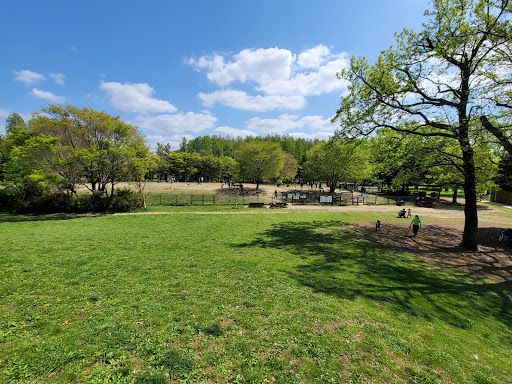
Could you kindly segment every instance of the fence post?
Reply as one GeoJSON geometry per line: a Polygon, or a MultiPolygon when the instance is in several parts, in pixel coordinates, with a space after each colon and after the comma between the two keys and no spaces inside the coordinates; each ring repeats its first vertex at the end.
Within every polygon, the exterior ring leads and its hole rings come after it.
{"type": "Polygon", "coordinates": [[[212,196],[213,198],[212,197],[213,205],[215,205],[215,195],[212,196]]]}
{"type": "Polygon", "coordinates": [[[191,205],[193,205],[193,196],[195,196],[191,194],[191,205]]]}

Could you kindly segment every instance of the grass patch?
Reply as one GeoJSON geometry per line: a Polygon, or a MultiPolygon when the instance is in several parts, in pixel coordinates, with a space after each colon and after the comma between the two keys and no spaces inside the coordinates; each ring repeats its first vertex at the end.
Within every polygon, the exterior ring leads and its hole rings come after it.
{"type": "Polygon", "coordinates": [[[508,284],[495,284],[437,269],[412,256],[381,245],[353,223],[374,222],[375,213],[288,212],[284,214],[197,215],[69,216],[45,218],[0,216],[0,383],[108,383],[220,382],[243,383],[368,382],[437,383],[508,383],[512,377],[510,362],[512,306],[507,292],[508,284]]]}

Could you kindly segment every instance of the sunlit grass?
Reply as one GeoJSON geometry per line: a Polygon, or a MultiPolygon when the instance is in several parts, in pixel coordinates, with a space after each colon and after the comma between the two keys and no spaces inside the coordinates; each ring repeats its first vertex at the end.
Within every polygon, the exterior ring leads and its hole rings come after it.
{"type": "Polygon", "coordinates": [[[79,217],[61,216],[46,220],[39,217],[0,216],[0,383],[108,383],[230,382],[239,383],[401,382],[406,383],[509,383],[512,377],[510,362],[512,311],[507,284],[494,284],[441,270],[414,257],[383,246],[354,223],[373,223],[376,213],[340,213],[290,212],[275,214],[256,210],[254,214],[220,215],[200,214],[79,217]]]}

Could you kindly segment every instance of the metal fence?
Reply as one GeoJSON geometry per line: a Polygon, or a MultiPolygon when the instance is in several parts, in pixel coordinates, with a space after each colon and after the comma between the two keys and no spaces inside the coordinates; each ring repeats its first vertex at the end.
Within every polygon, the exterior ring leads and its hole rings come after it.
{"type": "Polygon", "coordinates": [[[192,205],[200,205],[204,206],[211,205],[245,205],[254,202],[265,202],[263,198],[258,195],[255,196],[242,194],[240,195],[229,195],[207,194],[192,194],[188,195],[182,194],[155,194],[147,197],[147,205],[181,206],[192,205]]]}
{"type": "Polygon", "coordinates": [[[314,205],[355,205],[378,204],[386,204],[385,200],[371,194],[345,193],[326,194],[321,192],[305,194],[299,193],[283,192],[276,197],[275,195],[270,196],[242,194],[225,195],[219,194],[150,194],[147,198],[147,205],[152,206],[188,206],[193,205],[197,206],[220,205],[227,205],[231,206],[242,205],[248,205],[251,203],[263,203],[269,205],[274,202],[285,202],[289,204],[314,205]]]}

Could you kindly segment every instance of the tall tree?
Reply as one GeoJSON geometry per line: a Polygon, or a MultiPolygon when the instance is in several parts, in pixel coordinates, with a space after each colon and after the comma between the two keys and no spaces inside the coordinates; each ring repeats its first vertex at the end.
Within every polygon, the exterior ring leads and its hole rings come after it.
{"type": "Polygon", "coordinates": [[[52,153],[47,152],[44,158],[53,171],[66,180],[70,189],[83,178],[89,183],[85,184],[92,191],[100,190],[108,194],[107,184],[110,184],[110,193],[114,193],[114,186],[121,180],[129,178],[129,164],[136,154],[144,153],[146,145],[143,138],[135,126],[122,122],[119,118],[111,116],[104,112],[97,111],[87,108],[80,108],[70,105],[51,105],[43,110],[44,114],[34,114],[29,123],[29,129],[37,134],[58,138],[59,144],[52,153]]]}
{"type": "Polygon", "coordinates": [[[247,179],[253,179],[256,183],[256,189],[259,189],[259,185],[263,178],[276,178],[283,166],[285,154],[278,144],[274,143],[258,141],[252,141],[244,144],[235,154],[235,158],[239,164],[241,176],[247,179]]]}
{"type": "Polygon", "coordinates": [[[368,156],[362,148],[359,142],[352,141],[331,140],[327,142],[322,141],[317,144],[307,152],[307,159],[303,166],[303,178],[308,181],[323,181],[327,183],[331,193],[334,193],[336,187],[341,181],[350,182],[361,182],[368,176],[368,156]]]}
{"type": "Polygon", "coordinates": [[[15,127],[19,127],[26,128],[26,124],[22,117],[18,114],[13,112],[11,112],[8,116],[6,120],[6,125],[5,130],[6,128],[6,133],[10,133],[13,128],[15,127]]]}
{"type": "Polygon", "coordinates": [[[298,163],[296,159],[290,153],[286,153],[285,156],[282,169],[281,168],[280,174],[279,176],[284,179],[293,181],[293,180],[297,174],[298,170],[298,163]]]}
{"type": "Polygon", "coordinates": [[[349,94],[342,98],[341,105],[332,121],[340,122],[340,132],[351,135],[367,135],[379,128],[384,127],[417,135],[442,137],[450,139],[457,143],[461,153],[464,177],[465,207],[465,224],[461,246],[476,251],[478,224],[474,151],[470,123],[475,111],[480,105],[483,88],[482,72],[490,55],[505,43],[493,37],[497,29],[501,31],[502,24],[509,15],[510,7],[508,0],[432,0],[433,9],[426,12],[428,19],[419,34],[407,29],[398,35],[396,47],[384,51],[372,67],[365,58],[352,58],[350,68],[337,75],[350,82],[349,94]],[[404,128],[403,121],[409,122],[404,128]]]}

